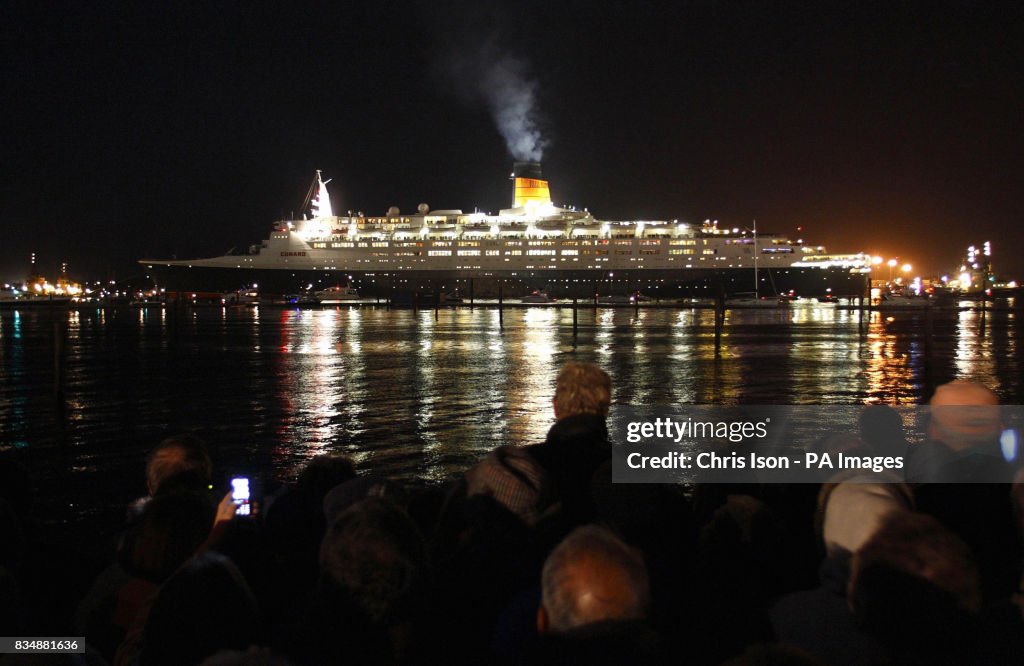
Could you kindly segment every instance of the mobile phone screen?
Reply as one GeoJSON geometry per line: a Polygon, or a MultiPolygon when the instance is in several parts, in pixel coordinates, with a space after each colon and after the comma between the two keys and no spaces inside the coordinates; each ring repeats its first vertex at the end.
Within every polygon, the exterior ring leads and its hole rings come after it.
{"type": "Polygon", "coordinates": [[[236,515],[250,515],[250,483],[248,478],[242,477],[238,477],[231,480],[232,492],[232,499],[237,506],[236,515]]]}

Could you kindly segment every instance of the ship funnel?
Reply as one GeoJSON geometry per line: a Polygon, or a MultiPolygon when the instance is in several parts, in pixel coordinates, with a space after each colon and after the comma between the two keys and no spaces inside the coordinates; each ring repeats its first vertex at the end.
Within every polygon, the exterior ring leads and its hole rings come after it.
{"type": "Polygon", "coordinates": [[[537,205],[552,205],[548,182],[542,176],[541,164],[537,162],[515,162],[512,175],[514,181],[513,208],[525,207],[528,202],[533,202],[537,205]]]}

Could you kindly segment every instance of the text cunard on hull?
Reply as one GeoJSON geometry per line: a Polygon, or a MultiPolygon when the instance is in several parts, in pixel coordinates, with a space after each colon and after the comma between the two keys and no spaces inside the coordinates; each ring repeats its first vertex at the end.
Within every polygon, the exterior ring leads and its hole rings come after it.
{"type": "Polygon", "coordinates": [[[539,163],[515,163],[512,206],[495,214],[447,209],[436,211],[421,203],[413,215],[392,206],[384,216],[334,215],[327,187],[318,170],[311,192],[308,217],[275,223],[269,237],[245,254],[186,260],[143,259],[138,262],[159,271],[158,276],[172,289],[223,289],[255,282],[263,288],[289,291],[309,285],[349,284],[365,295],[474,287],[478,295],[494,294],[501,284],[508,295],[540,288],[558,296],[593,296],[639,291],[657,297],[750,291],[757,253],[761,279],[780,292],[795,291],[798,295],[861,294],[870,264],[866,254],[832,255],[777,234],[759,233],[756,240],[747,229],[726,229],[710,222],[694,225],[674,220],[601,221],[587,211],[555,206],[539,163]]]}

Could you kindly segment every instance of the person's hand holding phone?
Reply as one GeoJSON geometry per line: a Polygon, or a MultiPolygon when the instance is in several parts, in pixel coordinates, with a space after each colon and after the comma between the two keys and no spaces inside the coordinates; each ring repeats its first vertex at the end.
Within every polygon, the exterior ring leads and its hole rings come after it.
{"type": "Polygon", "coordinates": [[[232,520],[236,516],[237,506],[233,498],[233,492],[229,491],[222,499],[218,505],[215,516],[214,525],[232,520]]]}

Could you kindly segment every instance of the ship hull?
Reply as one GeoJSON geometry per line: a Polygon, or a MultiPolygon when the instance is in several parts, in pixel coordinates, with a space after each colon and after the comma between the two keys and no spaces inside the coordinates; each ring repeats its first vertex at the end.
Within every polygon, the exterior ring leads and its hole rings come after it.
{"type": "MultiPolygon", "coordinates": [[[[416,294],[447,293],[455,289],[479,298],[514,297],[541,289],[558,298],[591,298],[596,295],[623,294],[641,292],[653,298],[712,297],[724,292],[726,296],[754,291],[754,272],[752,268],[701,269],[651,269],[607,271],[590,269],[497,271],[415,270],[382,272],[298,269],[266,269],[152,265],[149,270],[156,285],[171,291],[220,291],[256,287],[264,293],[291,293],[308,288],[316,290],[339,284],[352,285],[364,298],[387,297],[394,294],[416,294]]],[[[865,293],[867,285],[866,275],[839,268],[791,268],[758,271],[758,290],[762,295],[789,294],[799,297],[822,297],[829,294],[838,297],[859,296],[865,293]]]]}

